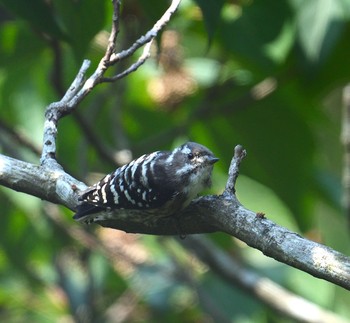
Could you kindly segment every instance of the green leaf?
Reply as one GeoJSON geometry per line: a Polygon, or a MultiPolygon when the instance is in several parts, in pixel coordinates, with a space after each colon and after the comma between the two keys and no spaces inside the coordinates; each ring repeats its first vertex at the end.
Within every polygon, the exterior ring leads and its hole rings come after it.
{"type": "MultiPolygon", "coordinates": [[[[219,38],[224,48],[235,55],[235,57],[245,63],[249,63],[252,66],[257,66],[265,71],[269,69],[274,68],[275,64],[271,64],[274,59],[271,55],[271,44],[279,41],[290,43],[290,40],[283,40],[283,38],[288,38],[290,33],[288,26],[290,24],[291,10],[287,3],[283,1],[266,0],[254,2],[241,8],[241,12],[236,13],[230,18],[223,20],[219,30],[219,38]],[[284,31],[286,36],[282,35],[284,31]]],[[[284,50],[283,55],[286,56],[290,45],[285,45],[287,50],[284,50]]],[[[280,56],[278,60],[282,60],[280,56]]]]}
{"type": "Polygon", "coordinates": [[[220,16],[222,8],[225,2],[225,0],[195,0],[202,12],[205,26],[208,34],[209,40],[209,44],[213,38],[216,31],[219,25],[220,20],[220,16]]]}
{"type": "Polygon", "coordinates": [[[312,63],[317,63],[325,59],[329,54],[333,48],[344,26],[345,14],[342,0],[313,0],[305,1],[293,0],[296,8],[296,20],[300,44],[303,51],[307,59],[312,63]]]}
{"type": "Polygon", "coordinates": [[[71,45],[75,56],[78,62],[82,60],[88,48],[90,42],[95,35],[104,27],[106,16],[106,8],[107,2],[99,0],[79,0],[75,1],[55,0],[54,4],[59,15],[66,32],[69,36],[71,45]]]}
{"type": "Polygon", "coordinates": [[[144,14],[148,17],[152,24],[154,24],[164,13],[167,10],[168,6],[168,2],[164,1],[154,0],[140,0],[138,1],[141,7],[144,14]]]}

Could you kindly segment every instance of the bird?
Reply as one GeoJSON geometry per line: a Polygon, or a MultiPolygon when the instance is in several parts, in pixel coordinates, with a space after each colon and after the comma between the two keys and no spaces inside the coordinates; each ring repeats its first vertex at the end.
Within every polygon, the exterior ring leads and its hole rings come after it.
{"type": "Polygon", "coordinates": [[[80,202],[73,218],[80,222],[89,223],[121,217],[126,217],[134,212],[141,215],[142,221],[154,220],[173,215],[187,207],[193,199],[197,197],[200,192],[211,186],[211,177],[214,164],[219,160],[206,146],[193,142],[187,142],[171,151],[157,151],[143,155],[127,164],[118,168],[81,193],[78,198],[80,202]]]}

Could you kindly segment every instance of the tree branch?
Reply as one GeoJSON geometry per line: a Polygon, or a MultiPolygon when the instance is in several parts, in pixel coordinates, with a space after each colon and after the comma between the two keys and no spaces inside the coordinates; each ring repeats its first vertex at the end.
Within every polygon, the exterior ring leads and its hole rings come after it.
{"type": "Polygon", "coordinates": [[[152,41],[170,20],[173,14],[175,13],[181,2],[181,0],[173,0],[169,7],[163,15],[147,33],[139,38],[134,43],[129,49],[121,51],[121,52],[111,56],[110,63],[113,64],[134,54],[137,49],[148,43],[152,41]]]}
{"type": "Polygon", "coordinates": [[[109,82],[114,81],[123,77],[134,71],[145,62],[149,55],[150,43],[157,35],[160,31],[169,21],[171,17],[175,12],[182,0],[173,0],[168,9],[156,23],[152,29],[135,41],[131,47],[119,53],[114,53],[116,40],[119,30],[119,21],[121,0],[113,0],[113,18],[112,27],[106,51],[94,73],[85,81],[86,72],[90,65],[90,61],[85,60],[77,76],[62,99],[58,102],[54,102],[47,107],[45,117],[43,148],[40,165],[58,169],[62,167],[56,161],[56,147],[57,125],[60,119],[64,116],[72,112],[75,108],[91,91],[97,84],[107,81],[109,82]],[[110,66],[132,55],[136,50],[146,44],[144,53],[137,62],[125,71],[116,75],[114,79],[105,80],[104,75],[110,66]]]}
{"type": "Polygon", "coordinates": [[[85,190],[86,185],[69,175],[59,168],[50,169],[49,167],[45,167],[25,162],[0,154],[0,185],[7,187],[16,191],[21,192],[58,204],[63,205],[72,210],[74,210],[78,202],[76,191],[85,190]]]}
{"type": "MultiPolygon", "coordinates": [[[[206,196],[193,201],[189,207],[174,216],[153,221],[145,221],[143,211],[130,211],[130,215],[125,218],[118,218],[118,211],[114,220],[100,221],[100,225],[126,231],[126,232],[165,235],[183,235],[221,231],[236,237],[251,246],[262,251],[266,255],[275,259],[350,290],[350,259],[344,255],[328,247],[306,239],[297,234],[286,229],[243,207],[235,196],[235,183],[238,175],[239,165],[245,154],[241,147],[236,147],[235,154],[230,167],[229,178],[224,193],[219,196],[206,196]]],[[[73,210],[77,207],[77,192],[86,189],[85,185],[66,173],[55,159],[56,149],[57,124],[62,117],[72,112],[78,103],[82,101],[93,88],[104,80],[103,75],[110,65],[133,54],[137,49],[151,41],[168,21],[179,5],[180,0],[173,0],[168,10],[149,32],[142,36],[127,50],[114,55],[115,43],[118,32],[119,1],[115,0],[113,24],[109,45],[104,56],[96,70],[89,78],[85,80],[85,75],[90,64],[89,60],[84,61],[78,74],[66,93],[60,101],[49,105],[45,115],[46,119],[44,127],[44,141],[41,159],[41,166],[28,163],[0,155],[0,184],[14,190],[26,193],[51,202],[63,205],[73,210]]]]}
{"type": "MultiPolygon", "coordinates": [[[[204,196],[192,202],[189,207],[174,216],[153,221],[144,221],[145,215],[140,211],[130,211],[127,217],[118,218],[118,212],[115,212],[115,219],[97,222],[102,226],[116,229],[131,233],[139,233],[161,235],[186,235],[196,233],[205,233],[218,231],[225,232],[243,241],[249,245],[261,251],[268,256],[306,272],[316,277],[327,280],[344,288],[350,290],[350,258],[324,245],[306,239],[243,207],[239,202],[234,194],[226,191],[221,196],[204,196]]],[[[84,184],[71,177],[61,169],[54,169],[33,165],[0,155],[0,184],[18,191],[24,192],[52,202],[64,205],[73,210],[77,205],[77,192],[86,188],[84,184]]],[[[229,183],[234,182],[241,161],[233,160],[231,164],[229,183]]],[[[241,158],[241,154],[235,154],[234,158],[241,158]]],[[[235,152],[243,150],[235,148],[235,152]]]]}
{"type": "Polygon", "coordinates": [[[226,195],[227,194],[234,194],[235,192],[235,186],[239,173],[239,167],[241,162],[246,156],[246,152],[241,145],[237,145],[234,150],[234,157],[231,162],[229,170],[229,174],[225,190],[226,195]]]}
{"type": "Polygon", "coordinates": [[[346,214],[348,221],[349,229],[350,227],[350,83],[343,88],[343,96],[342,119],[342,128],[341,139],[344,149],[343,172],[342,178],[343,190],[343,204],[346,214]]]}
{"type": "Polygon", "coordinates": [[[61,101],[52,103],[47,107],[45,115],[45,120],[43,138],[43,148],[41,158],[41,166],[48,166],[54,168],[60,168],[56,161],[56,142],[58,121],[64,116],[72,111],[72,108],[68,104],[75,98],[77,92],[84,82],[85,74],[90,65],[90,61],[86,60],[85,59],[76,77],[65,94],[61,101]]]}
{"type": "Polygon", "coordinates": [[[140,66],[144,64],[146,60],[150,57],[151,47],[153,40],[152,38],[152,40],[148,42],[145,46],[142,54],[137,61],[128,68],[122,72],[112,77],[107,78],[103,78],[102,77],[101,82],[113,82],[126,76],[131,73],[136,71],[140,66]]]}
{"type": "MultiPolygon", "coordinates": [[[[186,249],[191,251],[216,274],[222,279],[234,287],[238,286],[266,305],[286,316],[301,322],[324,322],[343,323],[348,322],[334,313],[326,310],[319,306],[299,296],[294,294],[271,280],[258,274],[254,271],[239,263],[226,252],[213,244],[208,238],[198,235],[192,235],[184,239],[179,239],[179,241],[186,249]],[[289,306],[294,303],[297,306],[289,306]]],[[[45,203],[45,208],[46,213],[54,222],[57,226],[73,239],[90,250],[100,251],[111,263],[119,262],[127,263],[128,267],[134,267],[140,265],[139,259],[133,257],[122,242],[117,238],[111,243],[110,239],[105,240],[100,238],[80,225],[68,225],[68,220],[63,219],[59,211],[58,207],[52,204],[45,203]]],[[[181,256],[180,262],[178,252],[174,252],[172,248],[173,244],[169,243],[169,239],[162,238],[161,243],[166,248],[165,252],[175,260],[177,270],[176,277],[180,277],[181,281],[185,280],[198,294],[198,296],[206,306],[211,303],[212,299],[199,285],[191,271],[193,263],[192,255],[185,259],[181,256]]]]}

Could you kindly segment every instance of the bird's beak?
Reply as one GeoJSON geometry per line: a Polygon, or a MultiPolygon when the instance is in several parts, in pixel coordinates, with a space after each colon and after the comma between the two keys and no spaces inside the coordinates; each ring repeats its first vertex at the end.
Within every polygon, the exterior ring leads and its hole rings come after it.
{"type": "Polygon", "coordinates": [[[208,159],[208,163],[211,164],[213,164],[217,162],[218,160],[219,162],[219,158],[213,157],[209,157],[208,159]]]}

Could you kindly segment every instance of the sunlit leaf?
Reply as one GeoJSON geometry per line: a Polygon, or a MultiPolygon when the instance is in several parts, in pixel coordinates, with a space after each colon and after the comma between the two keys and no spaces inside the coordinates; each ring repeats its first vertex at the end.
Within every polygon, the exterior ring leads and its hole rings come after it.
{"type": "Polygon", "coordinates": [[[313,63],[317,63],[326,58],[334,46],[340,34],[344,27],[344,22],[345,16],[343,2],[342,0],[311,0],[307,1],[295,1],[297,13],[297,27],[301,46],[308,60],[313,63]]]}

